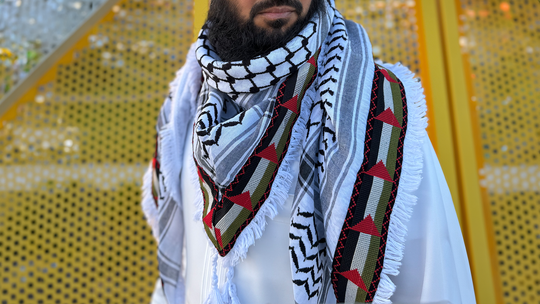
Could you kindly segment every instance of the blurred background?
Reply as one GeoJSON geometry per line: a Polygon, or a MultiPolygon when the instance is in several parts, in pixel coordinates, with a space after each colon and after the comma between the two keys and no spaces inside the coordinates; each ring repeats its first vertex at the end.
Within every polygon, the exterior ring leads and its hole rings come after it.
{"type": "MultiPolygon", "coordinates": [[[[158,274],[154,241],[140,209],[142,176],[153,153],[156,117],[174,74],[182,65],[187,51],[205,19],[208,2],[203,0],[0,0],[0,303],[148,303],[158,274]]],[[[539,0],[336,0],[337,6],[346,17],[362,24],[371,36],[374,56],[388,62],[403,62],[422,79],[429,108],[429,132],[451,189],[465,239],[474,279],[478,303],[534,304],[540,302],[540,4],[539,0]]]]}

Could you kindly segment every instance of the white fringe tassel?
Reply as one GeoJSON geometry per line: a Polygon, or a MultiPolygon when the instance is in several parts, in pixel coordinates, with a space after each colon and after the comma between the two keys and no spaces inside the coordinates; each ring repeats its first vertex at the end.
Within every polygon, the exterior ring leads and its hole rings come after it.
{"type": "Polygon", "coordinates": [[[407,131],[405,139],[403,163],[397,196],[391,217],[384,261],[384,266],[381,273],[381,277],[378,288],[373,301],[374,304],[388,304],[392,303],[390,299],[394,292],[396,287],[389,277],[398,275],[402,260],[407,232],[407,225],[417,201],[417,197],[413,194],[419,187],[421,180],[423,164],[422,145],[427,124],[425,96],[419,79],[415,78],[413,73],[399,63],[394,65],[378,63],[394,73],[404,85],[407,100],[408,118],[407,131]]]}
{"type": "MultiPolygon", "coordinates": [[[[192,156],[186,165],[184,170],[187,170],[191,184],[194,189],[200,189],[201,186],[196,165],[192,156]]],[[[204,199],[201,191],[195,191],[195,211],[192,218],[196,221],[202,222],[203,213],[204,209],[204,199]]],[[[200,228],[204,230],[204,226],[200,224],[200,228]]]]}
{"type": "Polygon", "coordinates": [[[224,267],[222,265],[218,265],[218,254],[216,250],[212,257],[212,274],[211,291],[210,293],[204,302],[204,304],[240,304],[237,296],[235,284],[232,282],[234,275],[234,267],[232,266],[227,268],[226,280],[224,284],[224,290],[222,294],[219,289],[219,285],[218,268],[224,267]]]}
{"type": "Polygon", "coordinates": [[[158,216],[158,212],[152,193],[152,167],[151,163],[149,167],[146,171],[143,178],[142,197],[142,209],[148,223],[152,230],[153,235],[157,243],[159,240],[159,233],[158,216]]]}
{"type": "Polygon", "coordinates": [[[224,304],[224,301],[222,300],[222,296],[219,291],[218,285],[217,264],[218,255],[217,252],[214,252],[212,258],[212,280],[211,287],[212,289],[210,293],[204,303],[205,304],[224,304]]]}

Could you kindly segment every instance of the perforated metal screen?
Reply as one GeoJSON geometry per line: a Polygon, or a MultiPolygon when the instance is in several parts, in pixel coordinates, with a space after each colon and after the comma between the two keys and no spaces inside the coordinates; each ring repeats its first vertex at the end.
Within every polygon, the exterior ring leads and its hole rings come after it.
{"type": "Polygon", "coordinates": [[[148,303],[157,275],[155,244],[140,209],[141,178],[154,149],[154,126],[158,110],[167,92],[167,85],[181,65],[192,37],[192,5],[191,1],[123,0],[81,41],[61,61],[40,83],[33,94],[29,94],[17,103],[16,119],[4,120],[0,135],[0,303],[148,303]]]}
{"type": "Polygon", "coordinates": [[[461,19],[462,23],[460,44],[470,66],[469,75],[472,87],[471,103],[477,126],[478,144],[481,184],[485,193],[486,207],[489,212],[495,240],[495,250],[498,271],[501,278],[502,290],[505,303],[540,303],[540,159],[540,3],[536,1],[483,1],[461,0],[461,19]]]}
{"type": "Polygon", "coordinates": [[[375,58],[393,63],[400,62],[417,74],[420,72],[419,59],[417,8],[416,1],[406,0],[380,1],[355,0],[336,0],[336,5],[340,11],[346,18],[361,24],[367,31],[373,47],[373,54],[375,58]]]}
{"type": "MultiPolygon", "coordinates": [[[[140,210],[140,181],[154,148],[155,122],[157,113],[176,70],[181,66],[187,49],[192,40],[193,2],[180,0],[123,0],[40,81],[38,85],[16,104],[9,115],[0,118],[0,268],[0,303],[148,303],[157,275],[155,244],[140,210]]],[[[418,45],[415,1],[341,1],[336,2],[345,16],[363,24],[371,37],[375,55],[390,62],[401,61],[418,72],[418,45]]]]}

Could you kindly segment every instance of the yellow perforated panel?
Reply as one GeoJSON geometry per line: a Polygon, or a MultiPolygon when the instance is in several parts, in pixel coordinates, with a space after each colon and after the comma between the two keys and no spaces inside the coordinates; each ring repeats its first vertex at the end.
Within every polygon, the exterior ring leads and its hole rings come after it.
{"type": "Polygon", "coordinates": [[[418,33],[418,29],[416,15],[416,1],[412,0],[395,0],[391,1],[361,0],[336,0],[336,5],[345,18],[349,19],[361,24],[366,29],[372,44],[374,57],[392,63],[401,62],[414,72],[419,74],[418,33]]]}
{"type": "Polygon", "coordinates": [[[16,119],[1,118],[3,124],[0,128],[0,303],[148,303],[157,275],[155,243],[140,209],[140,195],[141,179],[154,150],[155,123],[158,111],[168,91],[167,85],[181,65],[193,36],[191,2],[176,0],[123,0],[83,39],[16,105],[16,119]]]}
{"type": "Polygon", "coordinates": [[[490,0],[482,1],[460,0],[461,7],[460,18],[462,22],[460,44],[468,62],[472,96],[470,102],[477,128],[476,133],[479,153],[481,186],[485,194],[485,203],[493,229],[497,264],[496,269],[501,278],[501,290],[505,303],[540,303],[540,218],[540,83],[540,3],[536,1],[502,1],[490,0]]]}

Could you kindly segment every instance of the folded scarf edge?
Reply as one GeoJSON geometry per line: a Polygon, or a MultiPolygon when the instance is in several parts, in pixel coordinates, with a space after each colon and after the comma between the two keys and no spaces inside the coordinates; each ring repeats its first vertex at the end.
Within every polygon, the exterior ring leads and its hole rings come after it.
{"type": "Polygon", "coordinates": [[[232,250],[223,258],[223,265],[226,267],[233,267],[246,257],[249,247],[255,243],[255,241],[261,237],[267,224],[267,219],[272,220],[282,208],[288,196],[289,189],[293,179],[292,173],[292,166],[299,157],[303,147],[302,143],[307,122],[306,118],[310,115],[309,110],[308,95],[306,91],[306,95],[302,102],[300,114],[292,130],[288,151],[277,174],[269,196],[252,221],[243,231],[238,238],[232,250]]]}
{"type": "Polygon", "coordinates": [[[424,90],[418,78],[407,68],[399,63],[393,65],[386,63],[376,62],[394,73],[403,84],[408,102],[409,118],[409,124],[404,144],[403,170],[389,228],[388,239],[381,278],[373,303],[388,304],[392,303],[390,299],[396,287],[388,275],[398,276],[405,247],[405,238],[407,234],[407,225],[417,201],[417,197],[414,193],[419,187],[422,177],[423,157],[417,157],[423,154],[422,147],[425,136],[425,130],[427,126],[426,105],[424,90]]]}

